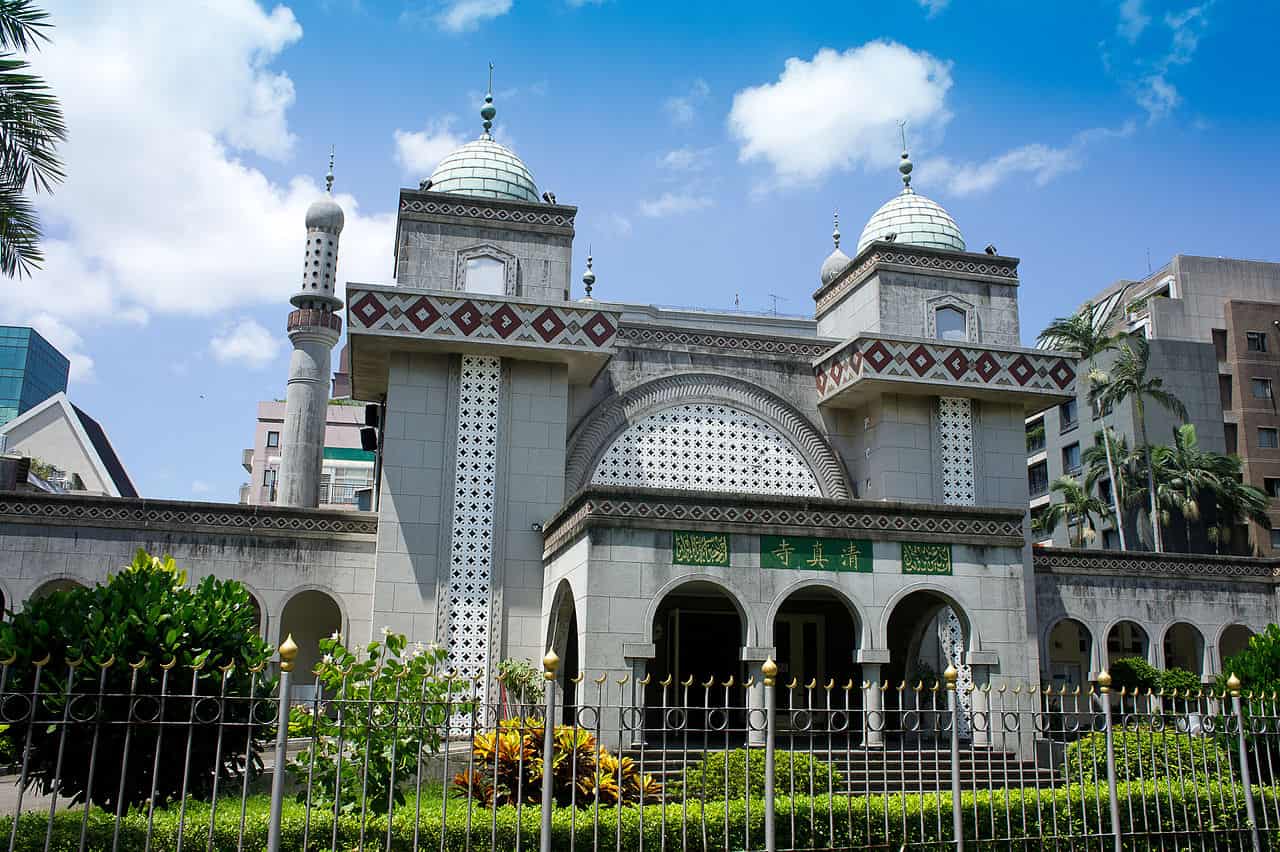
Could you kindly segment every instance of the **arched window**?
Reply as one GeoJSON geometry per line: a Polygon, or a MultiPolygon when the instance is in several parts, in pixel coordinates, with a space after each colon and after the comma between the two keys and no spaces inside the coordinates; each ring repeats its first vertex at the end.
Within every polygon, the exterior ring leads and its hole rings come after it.
{"type": "Polygon", "coordinates": [[[501,296],[506,295],[506,264],[502,261],[487,255],[466,259],[464,291],[471,293],[501,296]]]}
{"type": "Polygon", "coordinates": [[[936,339],[958,341],[967,341],[967,317],[964,311],[953,307],[945,306],[936,309],[935,315],[936,325],[936,339]]]}

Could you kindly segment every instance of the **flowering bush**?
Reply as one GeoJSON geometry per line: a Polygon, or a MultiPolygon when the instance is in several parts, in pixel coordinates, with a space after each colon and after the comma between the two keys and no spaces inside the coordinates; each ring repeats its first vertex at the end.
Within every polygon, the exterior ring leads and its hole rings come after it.
{"type": "Polygon", "coordinates": [[[338,633],[319,642],[323,656],[315,672],[319,689],[314,699],[290,714],[291,734],[297,723],[304,723],[298,733],[312,741],[289,769],[304,791],[310,776],[313,802],[333,806],[336,800],[340,813],[367,810],[385,813],[390,801],[404,805],[406,784],[416,776],[422,756],[440,751],[446,717],[471,711],[465,697],[466,681],[449,682],[433,674],[446,655],[442,648],[419,644],[409,647],[405,636],[383,629],[383,640],[372,642],[360,653],[346,649],[338,633]]]}
{"type": "MultiPolygon", "coordinates": [[[[519,801],[532,804],[541,802],[543,774],[543,741],[545,730],[541,719],[526,718],[503,720],[496,731],[476,735],[473,741],[474,768],[454,775],[453,786],[455,794],[470,797],[488,807],[514,804],[519,801]]],[[[598,744],[591,733],[580,728],[558,725],[553,730],[552,770],[553,800],[560,806],[592,804],[598,800],[602,805],[656,803],[661,798],[661,786],[651,775],[641,775],[631,758],[615,756],[598,744]]]]}

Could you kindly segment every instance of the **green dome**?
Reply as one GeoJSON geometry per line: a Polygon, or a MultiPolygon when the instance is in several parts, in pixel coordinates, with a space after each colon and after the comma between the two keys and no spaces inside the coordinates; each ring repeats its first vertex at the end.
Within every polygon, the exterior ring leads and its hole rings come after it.
{"type": "Polygon", "coordinates": [[[443,159],[431,175],[430,191],[538,203],[540,198],[532,176],[528,169],[514,152],[490,138],[486,136],[466,144],[443,159]]]}

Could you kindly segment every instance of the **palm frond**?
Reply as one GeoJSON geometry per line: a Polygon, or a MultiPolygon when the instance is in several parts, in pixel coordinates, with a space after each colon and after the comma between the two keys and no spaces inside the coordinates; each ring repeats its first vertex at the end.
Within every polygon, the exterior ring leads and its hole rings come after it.
{"type": "Polygon", "coordinates": [[[38,191],[49,191],[53,184],[62,181],[64,174],[56,145],[66,139],[67,130],[58,101],[40,77],[24,72],[29,67],[25,62],[6,56],[0,56],[0,181],[26,187],[29,182],[38,191]]]}
{"type": "Polygon", "coordinates": [[[7,50],[16,49],[24,51],[39,48],[41,43],[50,40],[47,31],[51,26],[47,12],[37,7],[33,0],[0,0],[0,49],[7,50]]]}
{"type": "Polygon", "coordinates": [[[0,183],[0,272],[9,277],[23,277],[30,274],[43,263],[43,256],[40,246],[41,230],[39,221],[32,203],[18,188],[0,183]]]}

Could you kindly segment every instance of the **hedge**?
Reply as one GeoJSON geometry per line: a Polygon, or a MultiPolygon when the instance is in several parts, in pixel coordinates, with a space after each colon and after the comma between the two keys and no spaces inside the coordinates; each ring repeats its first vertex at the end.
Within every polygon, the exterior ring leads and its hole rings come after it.
{"type": "MultiPolygon", "coordinates": [[[[667,793],[667,801],[685,797],[713,801],[764,795],[764,753],[758,749],[751,751],[749,764],[746,749],[735,749],[727,752],[713,752],[690,764],[684,773],[685,783],[672,782],[667,793]],[[728,772],[727,795],[726,790],[726,760],[728,772]]],[[[844,791],[844,781],[840,773],[829,764],[801,752],[777,751],[775,758],[775,795],[805,795],[844,791]]]]}
{"type": "MultiPolygon", "coordinates": [[[[905,794],[882,797],[779,797],[775,804],[778,848],[822,848],[873,845],[897,847],[948,841],[951,836],[951,795],[905,794]]],[[[599,849],[618,848],[616,829],[621,821],[621,849],[639,849],[642,830],[644,847],[669,849],[712,850],[755,848],[763,846],[763,802],[757,799],[702,803],[694,801],[599,811],[599,849]]],[[[964,831],[971,848],[1008,848],[1009,842],[983,843],[1006,833],[1006,825],[1038,845],[1045,839],[1097,839],[1108,813],[1106,787],[1072,785],[1051,790],[1003,790],[968,792],[962,796],[964,831]]],[[[1186,844],[1208,832],[1220,832],[1209,844],[1240,843],[1246,820],[1241,787],[1216,783],[1196,788],[1171,781],[1131,782],[1119,786],[1121,822],[1125,829],[1161,826],[1159,835],[1138,834],[1126,838],[1125,848],[1148,849],[1153,839],[1186,844]]],[[[445,850],[537,850],[540,808],[524,807],[518,822],[513,807],[498,808],[495,826],[490,812],[474,809],[469,816],[464,801],[450,800],[445,850]]],[[[553,850],[590,849],[593,835],[593,809],[557,809],[553,818],[553,850]]],[[[236,849],[239,815],[238,801],[231,800],[219,805],[213,849],[236,849]]],[[[19,822],[17,850],[43,850],[47,813],[27,812],[19,822]]],[[[183,847],[204,850],[208,827],[208,803],[189,803],[183,847]]],[[[74,810],[56,814],[52,850],[77,849],[82,812],[74,810]]],[[[286,802],[282,825],[282,850],[302,851],[304,805],[286,802]]],[[[265,799],[254,799],[246,824],[245,849],[265,849],[268,822],[265,799]]],[[[177,809],[157,811],[151,846],[157,852],[170,852],[176,848],[177,809]]],[[[414,808],[397,809],[392,820],[392,850],[413,850],[414,808]]],[[[94,808],[89,821],[89,850],[111,849],[113,816],[94,808]]],[[[308,850],[329,850],[333,825],[331,812],[312,809],[308,850]]],[[[128,814],[121,831],[121,849],[142,849],[147,821],[145,810],[128,814]]],[[[424,846],[438,849],[441,824],[440,812],[424,807],[417,830],[424,846]]],[[[356,848],[361,842],[359,817],[343,815],[338,822],[338,849],[356,848]]],[[[382,851],[387,827],[386,816],[368,818],[362,847],[382,851]]],[[[1254,788],[1258,806],[1273,814],[1280,803],[1280,787],[1254,788]]],[[[0,838],[9,834],[11,817],[0,818],[0,838]]]]}
{"type": "MultiPolygon", "coordinates": [[[[1194,736],[1176,732],[1170,722],[1170,730],[1157,732],[1147,728],[1132,730],[1116,730],[1113,735],[1117,781],[1162,778],[1185,778],[1188,782],[1210,778],[1230,778],[1234,773],[1231,757],[1216,737],[1194,736]]],[[[1068,780],[1092,781],[1096,777],[1100,783],[1106,779],[1106,737],[1104,732],[1095,732],[1068,744],[1061,771],[1068,780]]]]}

